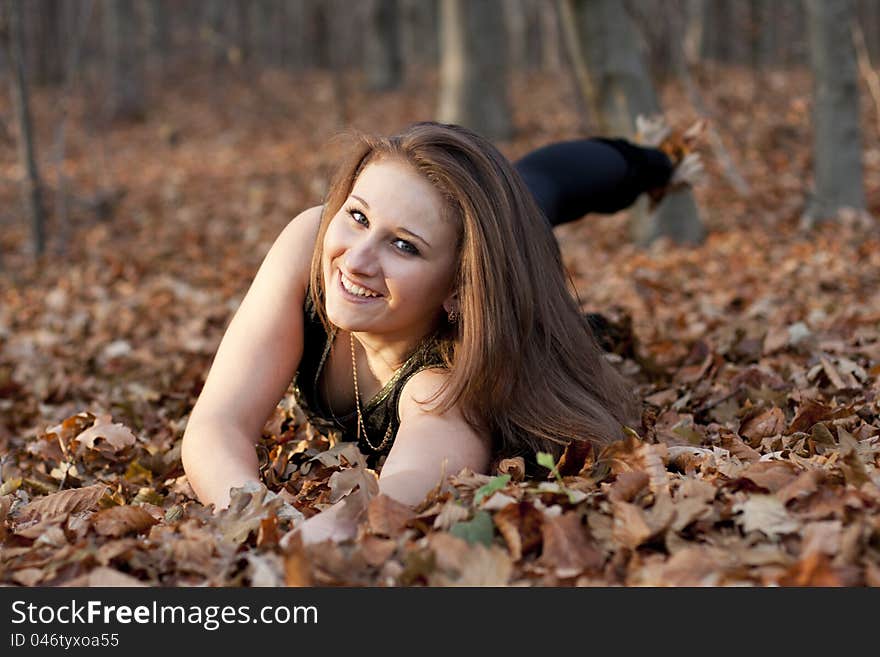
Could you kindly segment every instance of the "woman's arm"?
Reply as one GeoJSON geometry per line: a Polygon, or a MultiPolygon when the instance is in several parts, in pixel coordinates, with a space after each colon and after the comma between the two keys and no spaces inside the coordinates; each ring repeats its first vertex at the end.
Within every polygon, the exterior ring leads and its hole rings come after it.
{"type": "Polygon", "coordinates": [[[308,282],[309,268],[320,219],[321,207],[314,207],[300,214],[285,227],[265,257],[245,297],[229,324],[219,346],[202,391],[189,417],[182,444],[182,460],[189,482],[201,501],[219,509],[228,506],[230,488],[259,478],[255,446],[265,422],[293,379],[301,359],[303,347],[303,304],[308,282]]]}
{"type": "Polygon", "coordinates": [[[476,472],[484,472],[488,468],[491,456],[490,438],[477,433],[466,421],[457,405],[442,414],[431,413],[418,402],[428,400],[441,387],[449,373],[441,369],[426,369],[415,374],[404,385],[399,402],[400,425],[392,448],[382,468],[379,479],[380,492],[409,505],[416,505],[446,476],[455,474],[466,467],[476,472]]]}
{"type": "MultiPolygon", "coordinates": [[[[416,373],[405,384],[398,404],[400,423],[394,443],[379,476],[379,492],[408,505],[417,505],[446,476],[456,474],[465,466],[476,472],[486,472],[491,457],[489,439],[477,433],[468,425],[457,406],[440,415],[428,413],[417,401],[430,398],[449,374],[437,368],[416,373]]],[[[304,543],[317,543],[328,539],[338,541],[349,539],[356,535],[358,524],[365,518],[363,506],[355,499],[348,497],[302,523],[297,529],[304,543]]]]}

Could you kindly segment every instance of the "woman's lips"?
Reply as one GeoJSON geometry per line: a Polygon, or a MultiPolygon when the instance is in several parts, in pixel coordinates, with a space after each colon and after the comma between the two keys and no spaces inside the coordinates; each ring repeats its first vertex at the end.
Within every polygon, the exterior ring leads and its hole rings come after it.
{"type": "Polygon", "coordinates": [[[376,301],[382,298],[381,296],[369,297],[356,295],[349,292],[344,286],[342,282],[342,273],[339,269],[338,281],[338,285],[345,298],[352,302],[365,303],[376,301]]]}

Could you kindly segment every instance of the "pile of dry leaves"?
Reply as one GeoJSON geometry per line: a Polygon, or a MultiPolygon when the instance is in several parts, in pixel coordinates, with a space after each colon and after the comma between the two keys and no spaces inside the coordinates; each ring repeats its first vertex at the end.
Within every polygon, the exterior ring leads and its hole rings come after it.
{"type": "MultiPolygon", "coordinates": [[[[644,403],[643,425],[603,450],[571,450],[539,480],[526,480],[518,460],[503,461],[492,474],[455,473],[413,510],[377,493],[376,479],[355,449],[313,429],[287,395],[265,426],[259,451],[266,488],[236,491],[229,509],[216,515],[195,500],[180,465],[180,438],[222,332],[271,241],[295,212],[314,204],[333,153],[325,144],[335,130],[331,80],[319,77],[294,86],[256,80],[211,105],[205,89],[179,89],[146,122],[102,135],[126,194],[111,223],[73,216],[77,237],[68,254],[33,267],[6,255],[0,296],[0,583],[14,585],[477,585],[880,585],[880,386],[880,239],[876,230],[845,218],[806,235],[795,228],[809,192],[809,81],[790,74],[759,87],[729,70],[724,89],[709,97],[710,106],[723,114],[727,145],[753,190],[747,199],[736,195],[707,156],[708,181],[695,191],[711,236],[701,246],[677,248],[662,241],[644,250],[628,242],[624,216],[594,217],[556,229],[565,262],[585,307],[618,320],[631,317],[632,339],[607,357],[633,380],[644,403]],[[298,522],[347,495],[364,509],[358,532],[350,541],[304,546],[291,531],[298,522]]],[[[544,142],[578,133],[573,106],[551,81],[531,80],[516,111],[522,136],[502,147],[510,158],[544,142]]],[[[349,93],[355,126],[387,132],[432,113],[430,94],[367,96],[349,93]]],[[[71,125],[68,168],[71,190],[100,184],[91,155],[95,138],[71,125]]],[[[873,211],[880,209],[880,143],[866,132],[866,182],[873,211]]],[[[27,239],[21,221],[0,237],[7,253],[27,239]]],[[[52,98],[36,97],[37,125],[51,126],[52,98]]],[[[0,175],[16,178],[14,154],[0,152],[0,175]]],[[[666,100],[674,123],[683,101],[670,89],[666,100]]],[[[12,208],[18,191],[0,186],[0,200],[12,208]]]]}
{"type": "MultiPolygon", "coordinates": [[[[439,485],[415,510],[377,493],[376,478],[352,443],[336,443],[312,429],[295,405],[282,403],[266,426],[260,450],[267,488],[237,490],[229,509],[215,515],[195,501],[181,473],[178,446],[147,442],[107,416],[76,414],[28,443],[12,457],[23,476],[7,478],[0,489],[4,581],[27,585],[96,585],[145,583],[155,585],[695,585],[880,585],[880,479],[876,400],[860,386],[870,375],[848,357],[823,358],[803,376],[816,383],[810,394],[757,365],[735,367],[709,351],[678,370],[678,383],[692,386],[682,395],[676,385],[648,395],[644,440],[633,434],[599,451],[569,449],[557,464],[547,460],[548,480],[524,480],[521,459],[504,460],[492,476],[463,471],[439,485]],[[291,530],[300,519],[347,495],[357,496],[364,511],[358,535],[350,541],[304,546],[291,530]],[[60,491],[41,482],[55,480],[60,491]]],[[[768,333],[770,347],[793,350],[797,329],[785,339],[768,333]]]]}

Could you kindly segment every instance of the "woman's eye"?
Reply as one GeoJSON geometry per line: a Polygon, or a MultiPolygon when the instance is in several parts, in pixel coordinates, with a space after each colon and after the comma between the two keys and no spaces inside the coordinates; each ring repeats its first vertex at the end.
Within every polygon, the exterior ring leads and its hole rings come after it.
{"type": "Polygon", "coordinates": [[[405,240],[401,239],[396,239],[393,243],[400,246],[396,247],[400,250],[413,255],[418,255],[419,253],[418,249],[413,245],[405,240]]]}
{"type": "Polygon", "coordinates": [[[349,209],[348,212],[355,222],[363,225],[367,225],[368,221],[365,215],[361,212],[357,210],[353,210],[349,209]]]}

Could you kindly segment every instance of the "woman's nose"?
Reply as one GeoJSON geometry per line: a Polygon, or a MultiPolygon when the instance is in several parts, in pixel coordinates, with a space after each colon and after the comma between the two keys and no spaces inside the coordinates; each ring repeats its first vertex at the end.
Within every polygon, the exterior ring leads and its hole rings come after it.
{"type": "Polygon", "coordinates": [[[352,273],[359,273],[366,276],[374,274],[378,268],[378,261],[376,251],[376,246],[370,238],[365,236],[352,242],[346,252],[344,260],[347,268],[352,273]]]}

